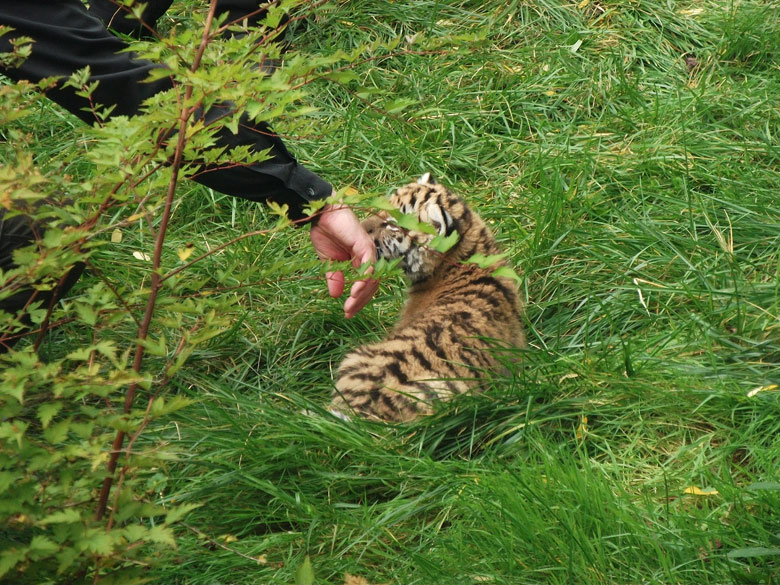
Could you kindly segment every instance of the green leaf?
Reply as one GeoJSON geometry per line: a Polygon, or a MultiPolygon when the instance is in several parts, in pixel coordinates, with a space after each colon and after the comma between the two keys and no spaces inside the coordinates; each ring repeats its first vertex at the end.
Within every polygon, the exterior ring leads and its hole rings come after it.
{"type": "Polygon", "coordinates": [[[776,556],[780,555],[780,548],[754,547],[748,547],[746,548],[736,549],[728,552],[727,557],[732,559],[755,558],[770,556],[776,556]]]}
{"type": "Polygon", "coordinates": [[[57,572],[60,574],[64,573],[67,569],[73,565],[80,555],[78,551],[74,548],[64,548],[56,557],[59,562],[57,572]]]}
{"type": "Polygon", "coordinates": [[[294,575],[295,585],[313,585],[315,579],[310,557],[306,555],[302,564],[295,570],[294,575]]]}
{"type": "Polygon", "coordinates": [[[175,547],[175,538],[172,530],[163,525],[156,525],[150,529],[146,537],[149,542],[153,542],[161,544],[166,544],[175,547]]]}
{"type": "Polygon", "coordinates": [[[398,212],[392,214],[396,219],[398,226],[411,231],[416,231],[436,236],[438,231],[431,225],[420,221],[415,215],[409,214],[403,214],[398,212]]]}
{"type": "Polygon", "coordinates": [[[165,524],[169,525],[173,524],[181,519],[191,511],[201,506],[201,504],[195,503],[186,503],[170,508],[166,516],[165,524]]]}
{"type": "Polygon", "coordinates": [[[47,442],[54,445],[63,442],[66,437],[70,427],[71,421],[69,418],[58,422],[50,426],[43,431],[43,435],[47,442]]]}
{"type": "Polygon", "coordinates": [[[69,508],[50,514],[37,522],[38,525],[43,526],[54,524],[76,523],[81,521],[81,517],[79,511],[74,508],[69,508]]]}
{"type": "Polygon", "coordinates": [[[0,555],[0,577],[2,577],[21,561],[25,559],[27,550],[25,547],[21,549],[12,549],[4,550],[0,555]]]}
{"type": "Polygon", "coordinates": [[[8,471],[0,471],[0,495],[9,489],[8,488],[24,477],[21,474],[8,471]]]}
{"type": "Polygon", "coordinates": [[[369,206],[378,210],[393,211],[397,211],[397,209],[392,205],[387,197],[376,197],[371,199],[367,202],[369,206]]]}
{"type": "Polygon", "coordinates": [[[90,357],[92,351],[90,347],[82,347],[67,354],[65,358],[76,361],[87,361],[90,357]]]}
{"type": "Polygon", "coordinates": [[[97,352],[105,356],[115,364],[116,364],[116,346],[114,342],[109,340],[102,340],[95,344],[83,347],[68,353],[66,357],[71,360],[78,361],[88,361],[92,356],[93,352],[97,352]]]}
{"type": "Polygon", "coordinates": [[[87,324],[91,326],[95,325],[97,321],[97,313],[92,306],[86,303],[76,303],[75,306],[77,312],[82,321],[87,324]]]}
{"type": "Polygon", "coordinates": [[[280,220],[278,226],[289,225],[289,220],[288,216],[289,206],[287,203],[281,205],[273,201],[268,201],[268,208],[272,214],[279,216],[280,220]]]}
{"type": "Polygon", "coordinates": [[[11,439],[15,440],[21,449],[24,434],[30,423],[18,420],[14,420],[6,422],[0,424],[0,439],[11,439]]]}
{"type": "Polygon", "coordinates": [[[508,266],[502,266],[497,269],[491,273],[492,276],[497,277],[501,277],[510,278],[519,284],[523,281],[512,268],[508,266]]]}
{"type": "Polygon", "coordinates": [[[441,235],[437,236],[429,243],[428,247],[440,253],[445,253],[451,249],[452,247],[456,245],[459,239],[459,235],[457,231],[452,231],[449,236],[441,235]]]}
{"type": "Polygon", "coordinates": [[[487,256],[477,253],[479,254],[475,254],[465,261],[467,263],[472,263],[476,264],[481,268],[485,269],[490,267],[507,257],[509,255],[506,253],[487,256]]]}
{"type": "Polygon", "coordinates": [[[327,74],[326,78],[336,83],[345,84],[345,85],[353,81],[357,81],[360,79],[356,72],[350,69],[342,71],[335,71],[327,74]]]}
{"type": "Polygon", "coordinates": [[[114,547],[114,540],[111,533],[107,533],[102,529],[91,529],[86,532],[84,540],[79,541],[80,548],[102,556],[107,556],[112,554],[114,547]]]}
{"type": "Polygon", "coordinates": [[[25,385],[24,380],[19,380],[17,383],[13,384],[9,382],[0,384],[3,387],[0,390],[0,394],[5,394],[11,396],[16,399],[20,403],[24,402],[23,401],[25,389],[24,387],[25,385]]]}
{"type": "Polygon", "coordinates": [[[38,411],[38,418],[40,421],[43,428],[46,429],[49,425],[52,419],[61,409],[63,405],[62,402],[56,401],[54,402],[44,403],[39,406],[38,411]]]}
{"type": "Polygon", "coordinates": [[[167,357],[167,347],[165,338],[163,334],[160,339],[157,341],[150,337],[143,339],[137,339],[138,342],[149,354],[160,357],[167,357]]]}
{"type": "Polygon", "coordinates": [[[399,99],[390,100],[384,104],[383,110],[390,114],[394,114],[399,113],[404,110],[410,106],[418,103],[417,100],[406,98],[397,98],[399,99]]]}
{"type": "Polygon", "coordinates": [[[272,6],[267,9],[267,14],[264,23],[265,26],[272,29],[276,29],[279,25],[283,16],[284,16],[285,12],[276,6],[272,6]]]}
{"type": "Polygon", "coordinates": [[[746,487],[751,491],[763,490],[780,491],[780,482],[764,481],[766,482],[756,482],[746,487]]]}
{"type": "Polygon", "coordinates": [[[175,395],[167,398],[163,397],[159,397],[155,399],[151,407],[150,412],[153,416],[157,417],[164,416],[181,409],[192,404],[192,400],[184,396],[179,395],[175,395]]]}
{"type": "Polygon", "coordinates": [[[38,557],[54,554],[61,548],[57,544],[47,537],[42,535],[37,535],[32,538],[29,547],[29,551],[31,552],[41,553],[38,557]]]}
{"type": "Polygon", "coordinates": [[[149,529],[144,526],[137,524],[131,524],[121,530],[125,539],[130,543],[141,541],[146,541],[148,535],[149,529]]]}

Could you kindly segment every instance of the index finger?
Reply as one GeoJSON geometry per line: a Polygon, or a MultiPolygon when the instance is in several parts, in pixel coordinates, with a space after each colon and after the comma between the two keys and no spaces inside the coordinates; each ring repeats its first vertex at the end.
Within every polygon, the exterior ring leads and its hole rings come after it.
{"type": "Polygon", "coordinates": [[[379,280],[369,278],[354,283],[351,288],[349,297],[345,303],[344,310],[346,318],[351,318],[366,306],[378,289],[379,280]]]}

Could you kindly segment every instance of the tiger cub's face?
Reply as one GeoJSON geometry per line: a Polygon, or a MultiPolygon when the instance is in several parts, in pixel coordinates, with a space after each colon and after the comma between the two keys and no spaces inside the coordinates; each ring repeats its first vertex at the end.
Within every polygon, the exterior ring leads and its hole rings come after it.
{"type": "MultiPolygon", "coordinates": [[[[377,252],[377,257],[389,260],[400,258],[400,266],[413,285],[431,277],[443,260],[445,255],[427,247],[436,235],[416,230],[405,229],[397,225],[394,218],[385,210],[362,221],[363,227],[374,241],[377,252]]],[[[454,218],[452,213],[463,209],[463,203],[442,186],[438,185],[427,173],[417,182],[398,189],[390,198],[390,203],[404,214],[414,215],[419,222],[431,225],[436,231],[437,235],[447,236],[456,230],[463,234],[465,226],[460,225],[462,218],[454,218]]]]}

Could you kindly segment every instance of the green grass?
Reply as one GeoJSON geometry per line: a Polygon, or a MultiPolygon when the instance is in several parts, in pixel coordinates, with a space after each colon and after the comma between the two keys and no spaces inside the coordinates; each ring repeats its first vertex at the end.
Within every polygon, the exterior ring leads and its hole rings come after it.
{"type": "MultiPolygon", "coordinates": [[[[151,576],[155,582],[198,585],[292,583],[295,570],[309,554],[318,583],[342,584],[345,571],[381,584],[533,583],[777,583],[780,579],[780,395],[773,384],[780,384],[780,8],[769,2],[689,1],[487,2],[416,0],[408,2],[349,2],[310,22],[294,39],[295,47],[316,52],[399,36],[441,37],[485,31],[484,40],[448,46],[435,54],[401,54],[357,66],[359,81],[311,87],[323,134],[287,140],[301,159],[336,185],[382,194],[427,170],[468,199],[493,226],[523,277],[529,347],[520,366],[483,395],[459,399],[428,419],[399,428],[360,421],[341,423],[323,412],[339,360],[349,348],[382,335],[392,324],[402,299],[401,282],[387,281],[374,303],[352,321],[343,320],[340,303],[327,298],[303,229],[245,240],[196,265],[205,289],[225,296],[231,329],[196,351],[172,384],[198,402],[144,438],[169,441],[181,455],[154,478],[154,491],[165,501],[201,503],[187,518],[173,562],[151,576]],[[388,101],[404,99],[408,106],[388,114],[388,101]]],[[[169,255],[187,241],[201,251],[273,221],[262,208],[187,184],[174,215],[169,255]]],[[[96,266],[122,283],[141,278],[144,265],[116,261],[142,245],[140,228],[95,257],[96,266]]],[[[78,129],[52,109],[41,113],[40,149],[52,157],[77,144],[78,129]]],[[[55,331],[43,351],[56,351],[66,336],[55,331]]]]}

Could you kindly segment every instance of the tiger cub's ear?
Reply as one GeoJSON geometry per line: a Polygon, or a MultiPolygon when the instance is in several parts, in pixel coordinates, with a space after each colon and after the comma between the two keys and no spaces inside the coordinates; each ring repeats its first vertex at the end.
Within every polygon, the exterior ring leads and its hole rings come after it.
{"type": "Polygon", "coordinates": [[[429,172],[425,172],[418,180],[417,183],[423,185],[436,185],[437,183],[434,178],[433,178],[429,172]]]}
{"type": "Polygon", "coordinates": [[[454,227],[454,223],[452,217],[445,207],[441,206],[435,199],[431,199],[423,210],[421,210],[420,217],[421,220],[432,225],[440,236],[447,235],[451,233],[454,227]]]}

